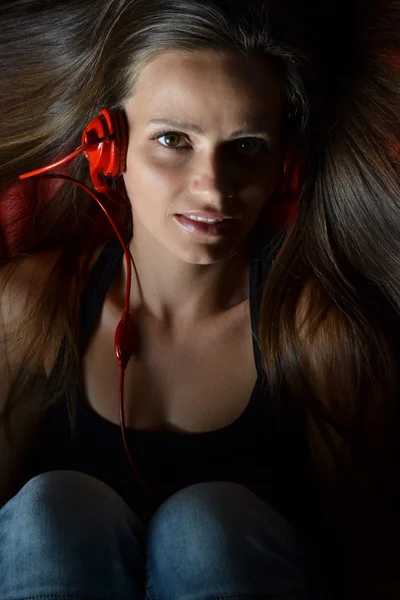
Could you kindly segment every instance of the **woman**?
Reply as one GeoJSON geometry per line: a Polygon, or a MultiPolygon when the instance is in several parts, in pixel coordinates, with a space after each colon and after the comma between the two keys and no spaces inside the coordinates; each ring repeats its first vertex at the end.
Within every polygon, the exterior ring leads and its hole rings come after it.
{"type": "MultiPolygon", "coordinates": [[[[113,352],[114,334],[123,310],[127,270],[120,245],[104,226],[103,213],[81,189],[64,182],[48,204],[39,199],[32,237],[25,242],[29,253],[3,268],[2,277],[2,502],[0,513],[2,579],[0,587],[2,600],[37,597],[102,598],[311,598],[317,591],[316,564],[327,522],[348,527],[353,505],[339,513],[341,521],[325,520],[323,493],[333,501],[371,489],[387,467],[389,482],[393,419],[397,386],[398,271],[394,251],[399,239],[396,221],[398,182],[386,129],[359,97],[339,108],[336,132],[322,138],[330,122],[307,112],[307,93],[311,86],[298,52],[285,41],[291,34],[297,48],[301,35],[276,7],[261,2],[112,0],[105,2],[35,3],[13,3],[6,16],[6,106],[3,130],[7,159],[2,166],[4,181],[58,159],[78,147],[83,129],[105,107],[126,118],[128,134],[126,161],[121,177],[111,182],[113,202],[108,203],[124,233],[134,264],[129,307],[134,323],[134,348],[125,372],[125,412],[128,448],[139,474],[131,472],[119,430],[118,366],[113,352]],[[304,180],[297,218],[283,235],[271,219],[287,201],[309,144],[311,172],[304,180]],[[21,47],[21,24],[31,32],[21,47]],[[379,215],[374,207],[380,197],[379,215]]],[[[396,99],[388,81],[386,95],[376,85],[375,102],[386,107],[396,142],[396,99]]],[[[90,183],[87,159],[82,155],[68,165],[67,174],[90,183]]],[[[340,561],[334,555],[328,589],[339,579],[340,561]]],[[[360,578],[351,559],[353,531],[345,538],[354,581],[360,578]]]]}

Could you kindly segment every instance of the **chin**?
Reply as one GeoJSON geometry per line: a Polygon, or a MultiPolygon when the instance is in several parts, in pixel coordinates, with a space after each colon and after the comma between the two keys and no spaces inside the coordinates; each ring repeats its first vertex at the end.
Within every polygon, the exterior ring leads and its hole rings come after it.
{"type": "Polygon", "coordinates": [[[211,265],[227,259],[240,248],[238,245],[232,246],[230,244],[228,248],[225,244],[224,247],[219,247],[206,246],[201,248],[181,250],[176,249],[174,253],[177,258],[188,264],[199,265],[211,265]]]}

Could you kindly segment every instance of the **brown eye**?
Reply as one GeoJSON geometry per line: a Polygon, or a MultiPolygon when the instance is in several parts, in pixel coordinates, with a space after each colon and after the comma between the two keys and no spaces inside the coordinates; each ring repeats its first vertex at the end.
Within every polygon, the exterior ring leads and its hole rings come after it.
{"type": "Polygon", "coordinates": [[[166,133],[161,135],[156,138],[161,144],[161,145],[165,147],[175,148],[179,147],[180,148],[182,147],[178,145],[183,138],[180,134],[173,132],[169,133],[166,133]],[[160,141],[163,138],[165,139],[165,143],[160,141]]]}
{"type": "Polygon", "coordinates": [[[244,138],[237,141],[237,148],[240,154],[251,155],[258,153],[266,145],[262,140],[254,138],[244,138]]]}

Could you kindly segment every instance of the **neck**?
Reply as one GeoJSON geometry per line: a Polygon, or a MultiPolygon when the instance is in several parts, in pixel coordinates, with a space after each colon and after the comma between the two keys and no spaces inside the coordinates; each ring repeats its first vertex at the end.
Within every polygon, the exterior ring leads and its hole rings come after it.
{"type": "Polygon", "coordinates": [[[214,264],[201,265],[185,263],[161,247],[156,247],[142,239],[140,235],[135,235],[130,242],[130,250],[135,266],[132,279],[132,295],[131,304],[142,307],[159,319],[170,322],[206,318],[234,307],[248,299],[248,261],[245,248],[214,264]]]}

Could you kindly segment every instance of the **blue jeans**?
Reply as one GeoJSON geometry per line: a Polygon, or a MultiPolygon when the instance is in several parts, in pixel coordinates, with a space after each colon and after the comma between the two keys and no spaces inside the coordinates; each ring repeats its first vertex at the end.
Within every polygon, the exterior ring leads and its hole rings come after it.
{"type": "Polygon", "coordinates": [[[155,513],[148,526],[143,525],[124,501],[105,483],[84,474],[71,471],[55,471],[33,477],[0,511],[0,600],[48,600],[52,599],[75,600],[261,600],[307,600],[314,598],[308,584],[309,561],[306,551],[288,522],[249,490],[237,484],[225,482],[202,483],[185,488],[170,497],[155,513]]]}

